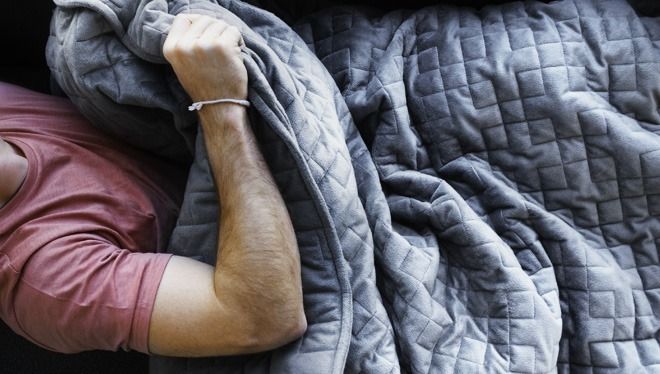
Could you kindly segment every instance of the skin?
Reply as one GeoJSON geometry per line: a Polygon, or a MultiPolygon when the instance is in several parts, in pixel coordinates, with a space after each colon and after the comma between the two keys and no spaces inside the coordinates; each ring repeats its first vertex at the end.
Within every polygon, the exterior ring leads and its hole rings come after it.
{"type": "MultiPolygon", "coordinates": [[[[173,257],[166,269],[158,291],[149,331],[149,349],[152,354],[193,357],[251,353],[272,349],[299,338],[306,328],[301,285],[299,252],[291,221],[282,198],[259,150],[249,123],[246,108],[238,104],[205,105],[199,113],[209,160],[221,205],[217,263],[214,267],[184,257],[173,257]]],[[[247,73],[240,53],[243,42],[238,29],[206,16],[179,15],[175,19],[163,48],[164,55],[174,70],[181,84],[194,101],[222,98],[247,99],[247,73]]]]}
{"type": "Polygon", "coordinates": [[[28,168],[27,160],[18,149],[14,147],[0,138],[0,207],[4,206],[19,189],[26,177],[28,168]]]}

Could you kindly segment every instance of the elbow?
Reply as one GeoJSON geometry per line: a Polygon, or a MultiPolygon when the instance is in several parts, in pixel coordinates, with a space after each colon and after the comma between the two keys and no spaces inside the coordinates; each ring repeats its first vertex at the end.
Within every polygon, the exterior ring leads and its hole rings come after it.
{"type": "Polygon", "coordinates": [[[260,313],[253,313],[249,316],[243,315],[250,321],[240,335],[243,338],[240,344],[242,353],[254,353],[268,351],[285,345],[300,339],[305,333],[307,329],[307,322],[301,302],[299,308],[288,308],[284,309],[274,308],[259,308],[260,313]]]}
{"type": "Polygon", "coordinates": [[[278,318],[274,321],[271,317],[267,323],[257,324],[259,326],[258,331],[255,331],[251,339],[255,351],[265,351],[274,349],[298,340],[304,335],[307,329],[307,319],[302,311],[295,316],[288,318],[278,318]]]}
{"type": "Polygon", "coordinates": [[[304,335],[307,330],[307,321],[305,316],[303,312],[301,312],[299,317],[298,317],[288,326],[281,333],[281,338],[283,341],[290,342],[300,339],[304,335]]]}

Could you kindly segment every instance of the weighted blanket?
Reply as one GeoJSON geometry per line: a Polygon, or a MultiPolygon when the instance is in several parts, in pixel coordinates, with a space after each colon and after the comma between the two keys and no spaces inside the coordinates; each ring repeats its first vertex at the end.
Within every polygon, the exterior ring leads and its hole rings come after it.
{"type": "Polygon", "coordinates": [[[270,352],[236,357],[197,359],[154,357],[151,367],[154,373],[442,373],[511,372],[660,373],[660,18],[641,17],[624,1],[517,2],[475,9],[441,6],[385,13],[370,8],[338,7],[310,15],[290,27],[273,14],[238,0],[129,0],[57,0],[46,57],[55,79],[80,110],[97,126],[137,146],[179,162],[192,162],[184,203],[168,250],[214,264],[219,206],[195,115],[185,111],[189,101],[162,56],[161,47],[174,15],[183,11],[213,15],[239,27],[245,36],[252,126],[290,213],[299,244],[308,330],[300,340],[270,352]]]}

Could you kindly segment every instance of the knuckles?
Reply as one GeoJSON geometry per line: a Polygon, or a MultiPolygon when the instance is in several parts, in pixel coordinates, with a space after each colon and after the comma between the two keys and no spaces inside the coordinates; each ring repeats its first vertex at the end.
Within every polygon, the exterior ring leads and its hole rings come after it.
{"type": "Polygon", "coordinates": [[[179,43],[171,47],[163,47],[163,54],[167,60],[176,59],[184,59],[197,56],[212,55],[216,55],[218,54],[228,56],[235,54],[240,53],[240,48],[237,49],[235,45],[230,44],[230,43],[219,38],[212,41],[201,41],[197,40],[191,43],[179,43]]]}
{"type": "Polygon", "coordinates": [[[213,19],[207,16],[195,16],[192,18],[185,14],[180,14],[175,17],[175,22],[190,22],[189,30],[194,26],[196,22],[211,22],[216,23],[222,26],[222,32],[216,37],[211,40],[192,36],[185,32],[175,35],[169,34],[163,46],[162,52],[165,59],[171,63],[189,61],[193,58],[211,55],[219,55],[227,57],[240,56],[240,47],[236,46],[240,43],[241,37],[240,29],[235,26],[229,25],[225,22],[221,20],[213,19]]]}

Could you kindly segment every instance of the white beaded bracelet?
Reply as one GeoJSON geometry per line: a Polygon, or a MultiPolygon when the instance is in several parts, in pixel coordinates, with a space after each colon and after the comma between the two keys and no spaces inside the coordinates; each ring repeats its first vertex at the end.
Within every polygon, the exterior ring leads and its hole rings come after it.
{"type": "Polygon", "coordinates": [[[216,100],[212,100],[195,102],[191,104],[188,108],[189,111],[201,110],[204,105],[220,103],[231,103],[241,105],[246,107],[250,107],[250,102],[246,100],[230,99],[218,99],[216,100]]]}

